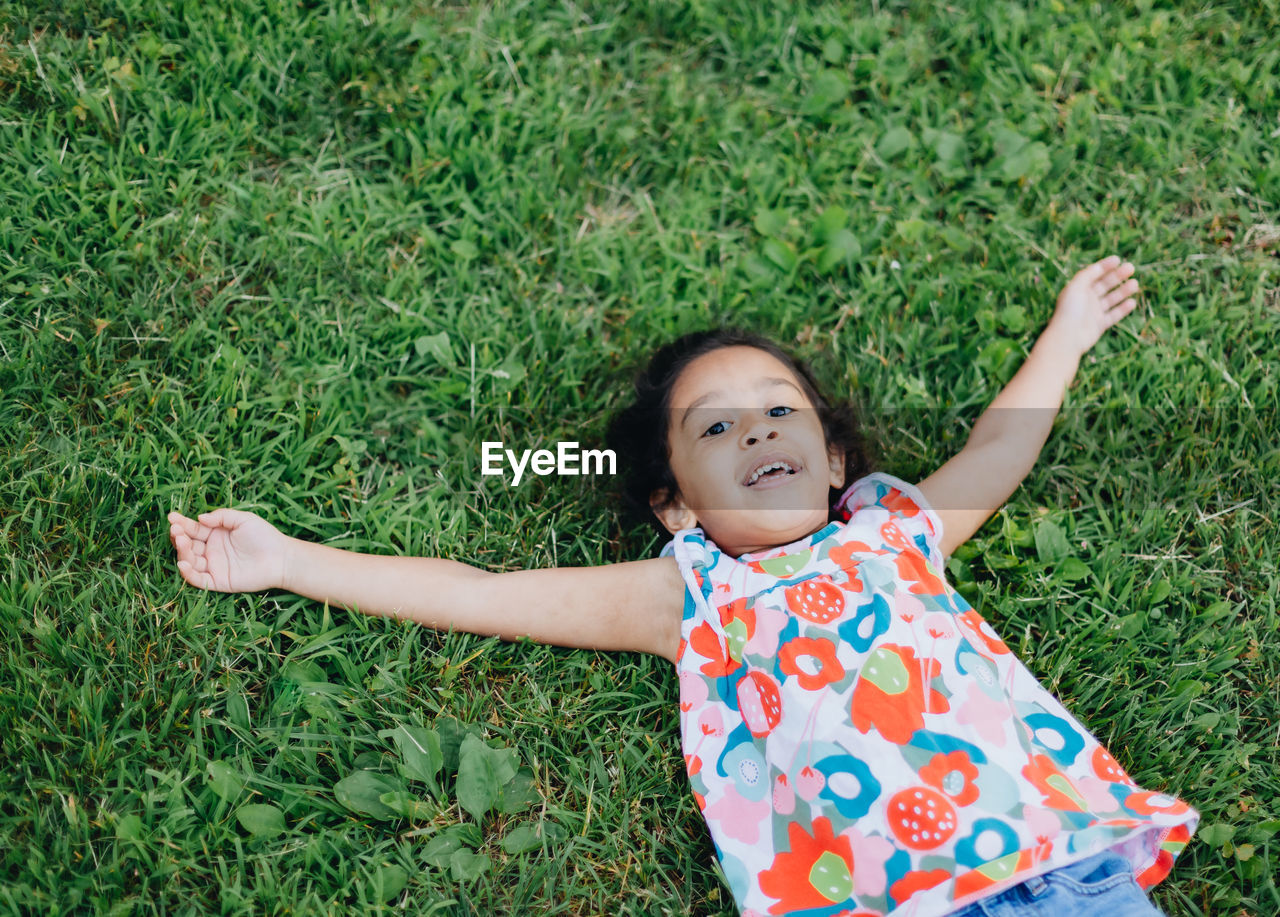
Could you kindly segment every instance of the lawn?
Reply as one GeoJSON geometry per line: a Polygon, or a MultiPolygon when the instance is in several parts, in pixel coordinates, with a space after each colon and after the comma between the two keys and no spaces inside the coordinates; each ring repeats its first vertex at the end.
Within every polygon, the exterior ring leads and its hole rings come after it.
{"type": "Polygon", "coordinates": [[[642,2],[602,4],[103,0],[0,1],[0,774],[0,906],[12,913],[732,913],[680,756],[675,676],[665,661],[445,634],[325,607],[285,593],[224,596],[185,587],[174,566],[164,513],[229,505],[256,510],[289,534],[362,551],[446,556],[494,569],[651,557],[658,541],[619,516],[612,480],[529,476],[517,486],[479,473],[483,440],[523,450],[575,439],[596,447],[636,365],[675,333],[724,322],[761,330],[813,363],[825,387],[859,404],[885,471],[917,480],[945,460],[1033,342],[1073,268],[1114,250],[1139,265],[1141,305],[1087,357],[1040,463],[1006,507],[949,561],[949,575],[1041,680],[1101,738],[1140,784],[1181,796],[1202,812],[1202,827],[1155,898],[1171,916],[1280,913],[1280,653],[1276,356],[1280,348],[1280,8],[1274,0],[1220,4],[642,2]]]}

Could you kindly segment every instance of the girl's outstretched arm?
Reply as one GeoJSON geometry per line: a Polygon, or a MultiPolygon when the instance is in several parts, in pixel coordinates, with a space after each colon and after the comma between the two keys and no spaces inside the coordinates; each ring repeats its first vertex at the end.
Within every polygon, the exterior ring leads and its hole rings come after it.
{"type": "Polygon", "coordinates": [[[650,652],[676,661],[685,586],[673,558],[661,558],[593,567],[540,569],[495,573],[450,560],[359,554],[290,538],[253,513],[221,508],[192,520],[174,511],[167,516],[180,574],[189,584],[203,589],[231,592],[278,588],[363,613],[410,619],[438,630],[454,629],[512,640],[527,636],[539,642],[572,647],[650,652]]]}
{"type": "Polygon", "coordinates": [[[1105,331],[1133,310],[1139,285],[1133,278],[1135,266],[1112,255],[1080,270],[1061,291],[1053,317],[1033,347],[1028,359],[975,423],[964,449],[918,485],[943,522],[942,552],[948,555],[970,537],[1007,499],[1031,470],[1047,438],[1066,391],[1077,372],[1079,361],[1105,331]]]}

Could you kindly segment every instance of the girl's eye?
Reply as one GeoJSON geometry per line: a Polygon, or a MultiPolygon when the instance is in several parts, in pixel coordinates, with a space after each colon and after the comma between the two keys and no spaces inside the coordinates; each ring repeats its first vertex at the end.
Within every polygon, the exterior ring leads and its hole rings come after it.
{"type": "Polygon", "coordinates": [[[769,409],[769,416],[774,417],[778,417],[785,416],[793,412],[792,408],[785,406],[777,406],[769,409]]]}
{"type": "Polygon", "coordinates": [[[724,421],[719,421],[714,424],[705,431],[704,432],[703,436],[714,435],[724,432],[728,429],[727,425],[724,421]]]}

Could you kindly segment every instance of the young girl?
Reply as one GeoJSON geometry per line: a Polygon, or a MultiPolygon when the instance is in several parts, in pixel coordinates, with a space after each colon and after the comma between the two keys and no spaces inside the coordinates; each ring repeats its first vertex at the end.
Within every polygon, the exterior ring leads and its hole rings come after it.
{"type": "Polygon", "coordinates": [[[1193,831],[1198,815],[1178,799],[1138,788],[1102,746],[1045,690],[943,576],[944,562],[1009,496],[1034,464],[1082,355],[1135,305],[1134,267],[1111,256],[1075,274],[1025,364],[975,424],[964,449],[916,487],[881,473],[861,477],[861,454],[847,413],[827,405],[805,370],[766,340],[726,333],[692,335],[660,351],[637,384],[637,403],[614,422],[613,437],[634,462],[631,496],[642,499],[673,538],[659,558],[604,566],[491,573],[449,560],[360,555],[288,538],[252,513],[221,508],[192,519],[169,513],[180,574],[193,586],[227,592],[280,588],[360,612],[409,618],[430,627],[598,649],[644,651],[668,658],[678,667],[683,750],[693,791],[709,827],[732,894],[743,914],[872,915],[1158,914],[1141,889],[1161,881],[1193,831]]]}

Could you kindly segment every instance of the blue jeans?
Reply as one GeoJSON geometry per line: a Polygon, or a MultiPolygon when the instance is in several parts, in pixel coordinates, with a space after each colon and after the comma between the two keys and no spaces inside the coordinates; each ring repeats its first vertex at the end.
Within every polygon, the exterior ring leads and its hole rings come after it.
{"type": "Polygon", "coordinates": [[[1104,852],[1067,866],[1051,871],[953,912],[950,917],[1108,917],[1161,917],[1161,913],[1137,884],[1128,861],[1113,852],[1104,852]]]}

